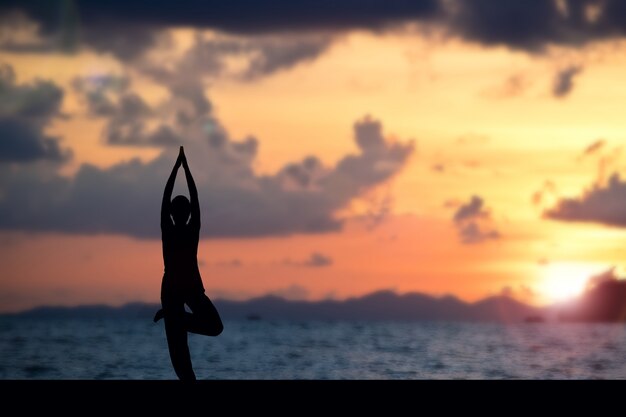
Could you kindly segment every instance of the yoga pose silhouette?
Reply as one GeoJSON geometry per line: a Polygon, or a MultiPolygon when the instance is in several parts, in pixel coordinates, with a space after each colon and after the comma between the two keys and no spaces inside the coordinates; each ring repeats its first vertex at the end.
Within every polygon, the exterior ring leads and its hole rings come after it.
{"type": "Polygon", "coordinates": [[[164,265],[164,273],[161,286],[161,309],[155,314],[154,322],[164,319],[166,335],[171,361],[179,380],[195,380],[188,343],[188,332],[210,336],[218,336],[223,330],[223,324],[217,310],[205,293],[197,261],[197,253],[201,223],[198,193],[185,156],[183,146],[180,146],[179,154],[165,187],[161,209],[162,246],[164,265]],[[177,172],[181,165],[183,166],[191,200],[181,194],[171,199],[177,172]],[[189,307],[191,313],[185,310],[185,304],[189,307]]]}

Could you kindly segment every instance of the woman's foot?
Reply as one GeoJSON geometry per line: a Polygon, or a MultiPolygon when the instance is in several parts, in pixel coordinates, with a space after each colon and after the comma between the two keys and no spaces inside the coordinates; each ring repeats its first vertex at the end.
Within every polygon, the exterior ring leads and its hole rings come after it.
{"type": "Polygon", "coordinates": [[[163,318],[164,312],[163,314],[163,309],[159,309],[156,313],[153,319],[153,320],[155,323],[159,321],[159,320],[163,318]]]}

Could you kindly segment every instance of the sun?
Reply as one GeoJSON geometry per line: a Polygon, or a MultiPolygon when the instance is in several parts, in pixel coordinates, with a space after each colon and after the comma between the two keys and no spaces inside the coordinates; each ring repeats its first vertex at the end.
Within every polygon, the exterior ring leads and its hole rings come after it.
{"type": "Polygon", "coordinates": [[[607,267],[598,267],[597,265],[584,263],[560,263],[551,263],[542,267],[541,274],[541,279],[538,284],[537,289],[542,296],[549,302],[560,302],[570,300],[582,294],[589,279],[607,267]]]}

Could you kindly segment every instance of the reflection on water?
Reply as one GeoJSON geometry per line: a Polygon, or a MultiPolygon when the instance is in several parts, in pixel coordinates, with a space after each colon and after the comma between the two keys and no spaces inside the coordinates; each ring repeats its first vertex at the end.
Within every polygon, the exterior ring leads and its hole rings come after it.
{"type": "MultiPolygon", "coordinates": [[[[243,320],[225,322],[225,331],[218,338],[190,335],[189,339],[195,371],[199,379],[538,379],[626,379],[626,326],[621,324],[561,324],[541,323],[512,325],[432,322],[305,322],[243,320]]],[[[1,317],[0,322],[0,379],[176,379],[170,363],[162,326],[147,320],[35,319],[1,317]]]]}

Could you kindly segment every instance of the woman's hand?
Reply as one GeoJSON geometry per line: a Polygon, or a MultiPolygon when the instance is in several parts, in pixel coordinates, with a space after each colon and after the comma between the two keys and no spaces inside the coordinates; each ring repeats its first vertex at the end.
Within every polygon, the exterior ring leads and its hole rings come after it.
{"type": "Polygon", "coordinates": [[[183,146],[180,146],[178,159],[179,159],[184,167],[188,166],[187,165],[187,162],[183,146]]]}

